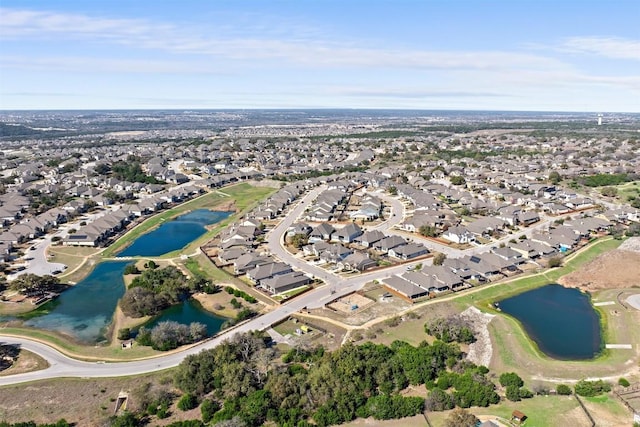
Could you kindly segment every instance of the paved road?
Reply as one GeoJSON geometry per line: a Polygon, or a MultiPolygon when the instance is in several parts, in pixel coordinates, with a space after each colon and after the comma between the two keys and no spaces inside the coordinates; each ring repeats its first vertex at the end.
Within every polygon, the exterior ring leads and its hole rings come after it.
{"type": "MultiPolygon", "coordinates": [[[[55,377],[108,377],[143,374],[176,366],[188,355],[219,345],[223,341],[238,333],[254,330],[267,330],[272,325],[305,308],[316,308],[321,307],[330,300],[357,290],[369,281],[386,278],[405,271],[408,267],[425,261],[418,261],[381,270],[362,274],[349,278],[343,278],[324,269],[309,264],[286,251],[282,244],[287,228],[301,215],[313,199],[326,188],[322,186],[309,192],[293,207],[282,221],[270,231],[267,237],[267,246],[273,255],[296,268],[311,274],[323,280],[327,284],[302,295],[280,306],[273,311],[251,320],[214,338],[178,352],[140,361],[109,363],[84,362],[72,359],[43,344],[32,341],[28,339],[7,337],[0,334],[0,342],[17,344],[44,357],[51,365],[48,369],[5,377],[0,377],[0,385],[5,385],[55,377]]],[[[381,228],[391,232],[391,227],[402,220],[401,203],[395,199],[390,200],[386,198],[392,207],[392,216],[387,223],[381,224],[381,228]]],[[[546,227],[552,218],[545,218],[543,221],[515,235],[509,235],[501,239],[506,241],[522,234],[531,235],[534,230],[546,227]]],[[[478,253],[489,250],[489,246],[472,248],[462,251],[448,252],[453,256],[462,256],[468,253],[478,253]]],[[[440,251],[447,247],[428,240],[429,246],[438,245],[440,251]]],[[[492,243],[497,246],[500,241],[492,243]]],[[[415,236],[413,240],[421,240],[415,236]]]]}

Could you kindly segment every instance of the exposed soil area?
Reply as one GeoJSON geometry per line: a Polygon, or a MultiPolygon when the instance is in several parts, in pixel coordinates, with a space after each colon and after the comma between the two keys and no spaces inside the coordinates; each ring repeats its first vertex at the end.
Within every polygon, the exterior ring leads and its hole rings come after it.
{"type": "Polygon", "coordinates": [[[236,212],[237,208],[234,200],[230,200],[228,201],[224,201],[215,207],[215,210],[220,211],[236,212]]]}
{"type": "Polygon", "coordinates": [[[640,238],[635,237],[627,240],[617,249],[610,251],[599,256],[584,265],[579,269],[559,279],[558,282],[564,286],[575,287],[590,291],[606,289],[619,289],[640,286],[640,238]]]}

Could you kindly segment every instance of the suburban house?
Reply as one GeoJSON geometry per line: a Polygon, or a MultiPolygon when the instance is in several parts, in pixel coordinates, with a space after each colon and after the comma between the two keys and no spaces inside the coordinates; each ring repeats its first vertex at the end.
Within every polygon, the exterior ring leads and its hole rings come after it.
{"type": "Polygon", "coordinates": [[[263,279],[260,284],[260,286],[272,294],[278,294],[307,285],[313,281],[310,278],[301,272],[292,272],[281,274],[268,278],[263,279]]]}
{"type": "Polygon", "coordinates": [[[345,243],[350,243],[354,241],[357,237],[363,234],[362,229],[358,225],[354,223],[350,223],[344,227],[335,231],[332,235],[332,240],[336,240],[345,243]]]}
{"type": "Polygon", "coordinates": [[[338,267],[345,270],[351,270],[364,271],[374,267],[378,264],[373,260],[365,253],[356,251],[337,263],[338,267]]]}
{"type": "Polygon", "coordinates": [[[371,230],[373,231],[368,231],[363,234],[355,239],[355,242],[363,246],[368,248],[373,246],[373,245],[386,237],[384,233],[383,233],[378,230],[371,230]]]}
{"type": "Polygon", "coordinates": [[[469,243],[475,241],[474,235],[463,226],[455,226],[451,227],[442,233],[441,237],[456,243],[461,244],[469,243]]]}
{"type": "Polygon", "coordinates": [[[383,253],[388,253],[390,249],[396,248],[396,247],[407,244],[407,241],[401,237],[396,235],[385,237],[385,238],[379,241],[374,244],[374,248],[378,251],[385,252],[383,253]]]}
{"type": "Polygon", "coordinates": [[[254,269],[247,271],[247,277],[251,280],[257,285],[260,285],[262,280],[291,272],[294,270],[287,264],[280,262],[272,262],[270,263],[256,266],[254,269]]]}
{"type": "Polygon", "coordinates": [[[309,242],[326,241],[331,240],[332,235],[335,231],[335,228],[330,224],[326,223],[322,223],[317,226],[313,229],[309,235],[309,242]]]}
{"type": "Polygon", "coordinates": [[[421,287],[399,276],[395,275],[382,280],[383,283],[388,290],[397,295],[410,302],[412,302],[417,299],[429,295],[429,290],[421,287]]]}
{"type": "Polygon", "coordinates": [[[393,248],[388,251],[388,255],[392,257],[398,258],[404,260],[408,260],[420,257],[425,255],[429,253],[428,249],[424,245],[417,243],[410,243],[405,245],[401,245],[393,248]]]}

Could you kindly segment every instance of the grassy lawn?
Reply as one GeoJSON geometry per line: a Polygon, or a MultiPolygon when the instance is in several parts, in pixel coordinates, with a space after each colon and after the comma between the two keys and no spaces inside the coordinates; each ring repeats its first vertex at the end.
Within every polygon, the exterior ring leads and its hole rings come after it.
{"type": "Polygon", "coordinates": [[[640,181],[634,181],[630,182],[613,187],[617,189],[618,193],[617,197],[620,201],[624,203],[628,203],[628,197],[640,197],[640,181]]]}
{"type": "MultiPolygon", "coordinates": [[[[525,425],[531,427],[539,427],[571,425],[573,427],[588,426],[588,419],[573,396],[537,396],[530,399],[526,399],[519,402],[502,401],[499,405],[492,405],[486,408],[469,408],[468,411],[479,417],[486,416],[499,417],[509,421],[514,410],[518,410],[526,414],[528,418],[525,425]]],[[[449,410],[444,412],[428,412],[428,418],[434,427],[443,426],[446,419],[450,412],[449,410]]]]}
{"type": "Polygon", "coordinates": [[[80,360],[96,361],[100,360],[111,361],[121,361],[148,357],[163,354],[162,352],[156,351],[149,347],[135,346],[131,349],[122,350],[119,346],[93,346],[74,343],[65,337],[50,331],[12,327],[5,327],[1,329],[3,335],[9,335],[25,337],[47,343],[63,353],[80,360]]]}

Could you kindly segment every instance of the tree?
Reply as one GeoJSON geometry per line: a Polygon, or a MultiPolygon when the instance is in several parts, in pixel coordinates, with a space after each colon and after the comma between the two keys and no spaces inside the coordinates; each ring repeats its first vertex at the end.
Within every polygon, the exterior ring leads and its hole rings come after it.
{"type": "Polygon", "coordinates": [[[464,185],[466,182],[465,178],[461,176],[451,176],[450,179],[451,184],[459,186],[460,185],[464,185]]]}
{"type": "Polygon", "coordinates": [[[308,236],[304,234],[299,233],[294,235],[291,239],[291,243],[294,248],[299,249],[308,244],[308,236]]]}
{"type": "Polygon", "coordinates": [[[562,258],[560,257],[551,257],[548,261],[548,267],[551,268],[560,267],[562,264],[562,258]]]}
{"type": "Polygon", "coordinates": [[[474,427],[479,421],[477,417],[464,409],[460,408],[455,408],[451,413],[445,421],[445,427],[474,427]]]}
{"type": "Polygon", "coordinates": [[[567,385],[563,384],[560,384],[556,387],[556,391],[558,395],[571,395],[572,393],[571,388],[567,385]]]}
{"type": "Polygon", "coordinates": [[[131,337],[131,333],[130,328],[122,328],[118,330],[118,334],[117,336],[118,340],[129,340],[131,337]]]}
{"type": "Polygon", "coordinates": [[[435,237],[437,233],[437,231],[436,227],[428,225],[423,225],[419,227],[419,233],[424,236],[429,237],[435,237]]]}
{"type": "Polygon", "coordinates": [[[451,409],[455,406],[452,397],[444,391],[439,388],[434,388],[428,395],[425,401],[425,409],[429,411],[442,411],[451,409]]]}
{"type": "Polygon", "coordinates": [[[549,173],[548,179],[550,183],[555,185],[559,184],[562,179],[561,175],[556,171],[553,171],[549,173]]]}
{"type": "Polygon", "coordinates": [[[520,395],[518,386],[511,384],[513,385],[508,385],[506,388],[506,396],[508,400],[513,401],[520,401],[520,395]]]}
{"type": "Polygon", "coordinates": [[[16,360],[20,353],[20,347],[15,345],[0,344],[0,371],[4,370],[12,366],[13,362],[16,360]]]}
{"type": "Polygon", "coordinates": [[[440,252],[436,252],[433,258],[433,265],[438,266],[442,265],[444,261],[446,258],[446,254],[440,252]]]}
{"type": "Polygon", "coordinates": [[[523,380],[516,373],[512,372],[506,372],[501,374],[499,378],[499,382],[503,387],[514,386],[517,388],[521,388],[524,384],[523,380]]]}

